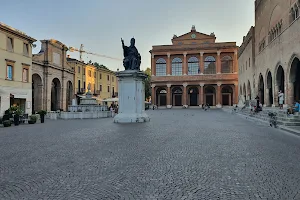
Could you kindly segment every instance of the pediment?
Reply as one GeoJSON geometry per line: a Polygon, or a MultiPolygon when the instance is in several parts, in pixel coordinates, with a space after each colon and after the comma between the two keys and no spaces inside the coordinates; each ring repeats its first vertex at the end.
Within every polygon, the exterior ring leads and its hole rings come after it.
{"type": "Polygon", "coordinates": [[[173,37],[173,40],[177,40],[175,41],[182,40],[202,40],[211,39],[215,39],[215,35],[208,35],[200,32],[192,31],[190,32],[189,32],[185,34],[175,37],[173,37]]]}

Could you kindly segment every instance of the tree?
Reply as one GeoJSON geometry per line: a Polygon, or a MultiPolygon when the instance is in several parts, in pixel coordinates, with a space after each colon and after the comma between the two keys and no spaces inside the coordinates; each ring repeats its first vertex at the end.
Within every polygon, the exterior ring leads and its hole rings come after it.
{"type": "Polygon", "coordinates": [[[148,68],[143,72],[147,75],[147,77],[144,81],[145,87],[145,99],[148,99],[151,95],[151,70],[152,69],[148,68]]]}

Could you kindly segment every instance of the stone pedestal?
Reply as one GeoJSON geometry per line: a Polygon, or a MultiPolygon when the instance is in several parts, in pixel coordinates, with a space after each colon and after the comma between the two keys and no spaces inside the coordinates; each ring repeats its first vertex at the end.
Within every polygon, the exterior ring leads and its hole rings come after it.
{"type": "Polygon", "coordinates": [[[147,76],[142,72],[134,70],[126,70],[117,73],[118,81],[118,87],[119,107],[118,114],[114,118],[114,123],[132,123],[147,122],[151,120],[145,112],[145,87],[143,81],[147,76]]]}

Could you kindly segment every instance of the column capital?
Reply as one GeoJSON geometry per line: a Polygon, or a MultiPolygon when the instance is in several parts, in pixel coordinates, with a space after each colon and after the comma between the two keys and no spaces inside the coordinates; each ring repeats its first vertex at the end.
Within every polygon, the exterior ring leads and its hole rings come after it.
{"type": "Polygon", "coordinates": [[[199,84],[202,88],[205,84],[203,83],[199,83],[199,84]]]}
{"type": "Polygon", "coordinates": [[[220,56],[221,52],[222,51],[217,51],[217,55],[220,56]]]}
{"type": "Polygon", "coordinates": [[[171,54],[169,52],[168,54],[167,52],[167,56],[169,59],[171,54]]]}
{"type": "Polygon", "coordinates": [[[155,84],[151,84],[151,88],[154,88],[156,85],[155,84]]]}
{"type": "Polygon", "coordinates": [[[172,85],[171,84],[167,84],[167,86],[169,89],[172,85]]]}
{"type": "Polygon", "coordinates": [[[234,83],[235,86],[238,86],[238,83],[234,83]]]}
{"type": "Polygon", "coordinates": [[[203,57],[204,53],[205,52],[200,52],[200,56],[203,57]]]}
{"type": "Polygon", "coordinates": [[[234,55],[238,55],[236,54],[238,53],[236,49],[234,52],[234,55]]]}
{"type": "Polygon", "coordinates": [[[154,58],[155,54],[151,54],[152,58],[154,58]]]}
{"type": "Polygon", "coordinates": [[[218,88],[219,87],[223,84],[219,82],[217,84],[218,88]]]}
{"type": "Polygon", "coordinates": [[[187,87],[188,84],[187,83],[183,83],[182,85],[183,87],[187,87]]]}
{"type": "Polygon", "coordinates": [[[183,54],[185,58],[187,54],[187,53],[188,52],[184,52],[183,54]]]}

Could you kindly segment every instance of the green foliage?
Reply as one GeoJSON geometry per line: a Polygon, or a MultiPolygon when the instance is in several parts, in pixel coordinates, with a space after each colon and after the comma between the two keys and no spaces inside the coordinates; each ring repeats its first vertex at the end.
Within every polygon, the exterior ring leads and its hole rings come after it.
{"type": "Polygon", "coordinates": [[[11,125],[11,121],[10,120],[7,120],[3,121],[3,126],[6,127],[10,127],[11,125]]]}
{"type": "Polygon", "coordinates": [[[36,123],[37,119],[37,116],[35,115],[31,115],[28,122],[29,124],[33,124],[36,123]]]}
{"type": "Polygon", "coordinates": [[[46,115],[48,113],[44,110],[41,110],[37,113],[40,115],[46,115]]]}
{"type": "Polygon", "coordinates": [[[101,68],[108,69],[105,65],[97,63],[98,62],[94,62],[93,65],[98,68],[101,68]]]}
{"type": "Polygon", "coordinates": [[[143,71],[147,76],[148,77],[144,80],[145,88],[145,99],[148,99],[151,95],[151,70],[152,69],[148,68],[144,71],[143,71]]]}

